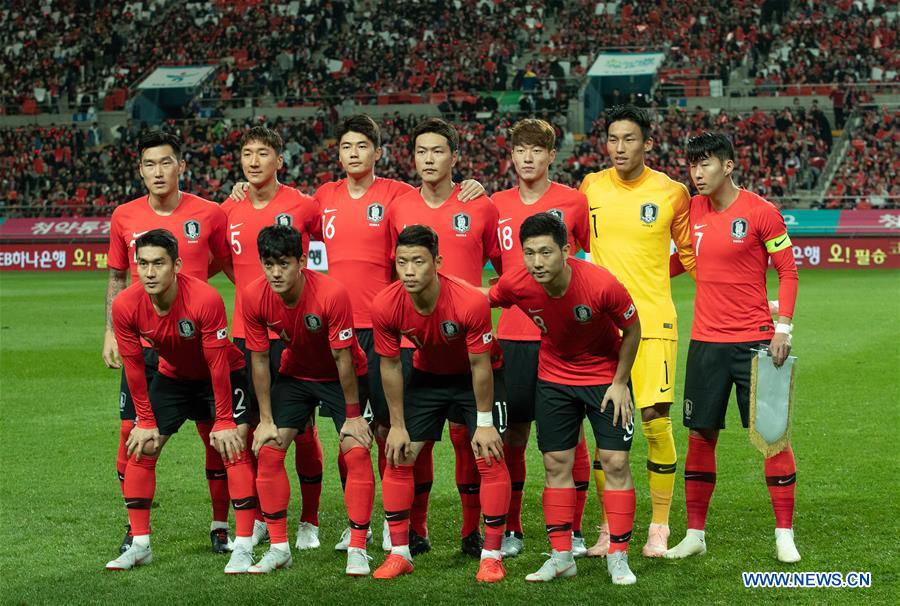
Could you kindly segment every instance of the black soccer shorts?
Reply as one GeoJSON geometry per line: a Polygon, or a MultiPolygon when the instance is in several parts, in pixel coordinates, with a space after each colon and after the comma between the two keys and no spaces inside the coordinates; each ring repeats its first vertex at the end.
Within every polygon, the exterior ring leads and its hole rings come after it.
{"type": "MultiPolygon", "coordinates": [[[[410,440],[414,442],[427,441],[441,441],[444,423],[447,419],[452,422],[467,425],[471,437],[476,429],[477,409],[472,384],[472,374],[440,375],[413,369],[409,382],[404,394],[404,417],[410,440]]],[[[507,423],[506,398],[502,370],[494,370],[494,397],[493,416],[494,426],[501,435],[505,432],[507,423]]]]}
{"type": "MultiPolygon", "coordinates": [[[[119,404],[120,420],[136,420],[136,413],[134,404],[123,366],[121,373],[120,385],[119,404]]],[[[157,373],[158,367],[158,352],[151,348],[143,348],[142,351],[144,359],[144,364],[145,374],[148,386],[152,383],[153,379],[157,373]]]]}
{"type": "MultiPolygon", "coordinates": [[[[158,372],[149,387],[149,397],[160,435],[174,435],[186,420],[199,421],[215,419],[215,399],[211,381],[207,380],[195,380],[173,379],[158,372]]],[[[232,418],[237,425],[254,423],[257,413],[248,394],[245,371],[243,368],[230,373],[232,397],[232,418]]]]}
{"type": "MultiPolygon", "coordinates": [[[[278,375],[282,356],[285,349],[285,343],[279,339],[270,339],[269,344],[269,355],[270,387],[273,385],[278,375]]],[[[246,340],[243,338],[234,338],[233,341],[244,355],[246,366],[246,380],[250,398],[254,406],[258,409],[258,401],[256,397],[252,376],[252,370],[251,351],[246,348],[246,340]]]]}
{"type": "MultiPolygon", "coordinates": [[[[271,396],[273,420],[278,428],[294,428],[303,432],[310,417],[321,404],[322,410],[321,416],[330,416],[338,433],[346,420],[346,405],[342,389],[339,381],[318,382],[299,379],[280,373],[273,387],[271,396]]],[[[358,376],[358,389],[362,407],[369,398],[369,392],[367,375],[358,376]]]]}
{"type": "Polygon", "coordinates": [[[540,347],[540,341],[526,341],[500,340],[499,343],[503,352],[503,366],[506,386],[507,408],[509,415],[509,422],[518,423],[529,423],[535,420],[535,394],[537,379],[538,358],[540,347]]]}

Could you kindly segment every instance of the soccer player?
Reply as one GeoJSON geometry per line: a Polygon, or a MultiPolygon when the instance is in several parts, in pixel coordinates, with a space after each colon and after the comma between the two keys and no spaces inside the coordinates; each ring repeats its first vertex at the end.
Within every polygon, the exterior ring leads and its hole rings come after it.
{"type": "MultiPolygon", "coordinates": [[[[641,318],[642,337],[631,375],[636,406],[641,412],[642,429],[648,443],[647,469],[653,515],[642,554],[646,557],[662,557],[667,549],[669,530],[668,522],[677,460],[670,416],[673,393],[677,351],[677,324],[670,283],[670,242],[675,242],[681,265],[690,272],[694,266],[688,222],[689,194],[684,185],[645,165],[645,159],[653,145],[650,121],[645,111],[632,106],[616,106],[606,114],[607,150],[614,167],[585,176],[580,189],[588,198],[591,241],[590,248],[593,261],[611,271],[625,286],[633,298],[641,318]]],[[[608,552],[609,530],[604,520],[596,545],[587,551],[589,556],[601,556],[608,552]]],[[[595,475],[598,494],[603,490],[605,472],[595,459],[595,475]]]]}
{"type": "Polygon", "coordinates": [[[427,442],[440,441],[446,418],[464,419],[472,438],[470,443],[480,474],[480,501],[484,512],[485,534],[477,580],[494,583],[506,577],[500,550],[510,496],[510,478],[502,456],[502,432],[505,415],[505,397],[501,392],[502,381],[495,382],[491,368],[500,361],[492,359],[493,338],[489,305],[477,289],[460,279],[439,272],[442,264],[436,231],[422,225],[411,225],[398,234],[395,256],[396,270],[400,280],[380,292],[371,304],[376,350],[381,357],[381,375],[392,422],[385,445],[388,464],[383,478],[382,499],[391,534],[392,552],[372,576],[385,580],[413,572],[408,542],[410,509],[414,498],[413,463],[427,442]],[[412,375],[404,388],[399,348],[403,336],[415,345],[412,375]]]}
{"type": "Polygon", "coordinates": [[[523,221],[518,234],[524,257],[524,266],[505,272],[488,293],[492,305],[505,307],[518,306],[542,332],[535,400],[535,420],[546,473],[543,506],[552,555],[539,570],[526,576],[527,581],[542,582],[576,575],[577,569],[572,550],[572,531],[577,499],[572,470],[583,419],[589,417],[606,477],[603,499],[608,516],[611,540],[607,557],[608,571],[614,584],[634,584],[636,580],[628,565],[627,549],[634,521],[635,495],[628,459],[634,430],[629,378],[640,339],[641,327],[636,309],[626,289],[605,269],[571,257],[566,225],[551,213],[539,213],[523,221]]]}
{"type": "MultiPolygon", "coordinates": [[[[203,280],[182,273],[183,261],[179,254],[179,244],[172,232],[155,228],[138,237],[135,244],[139,280],[120,293],[113,302],[112,314],[116,339],[138,419],[126,442],[127,459],[123,492],[132,532],[132,543],[126,551],[106,565],[107,570],[125,570],[152,562],[150,543],[150,512],[155,490],[157,461],[163,447],[187,419],[214,420],[209,436],[210,444],[224,460],[229,492],[233,499],[236,531],[235,551],[251,545],[256,504],[252,460],[246,447],[251,408],[247,399],[243,355],[228,338],[228,327],[224,303],[219,294],[203,280]],[[148,343],[158,353],[159,367],[148,387],[141,341],[148,343]]],[[[243,572],[235,569],[233,553],[225,573],[243,572]]]]}
{"type": "MultiPolygon", "coordinates": [[[[179,190],[179,178],[185,170],[180,141],[171,134],[159,131],[149,131],[140,138],[138,150],[139,171],[148,194],[119,206],[113,212],[110,225],[109,274],[106,301],[106,327],[102,355],[107,368],[121,369],[121,362],[113,329],[111,310],[114,298],[126,288],[129,269],[132,284],[137,284],[138,272],[135,242],[141,235],[153,229],[161,228],[169,230],[178,240],[184,274],[206,281],[210,272],[210,258],[217,265],[222,264],[229,254],[225,236],[226,218],[219,205],[179,190]]],[[[210,534],[213,552],[219,553],[230,551],[227,524],[229,497],[224,462],[208,441],[212,424],[202,420],[195,425],[206,447],[206,475],[212,502],[213,519],[210,534]]],[[[125,444],[134,426],[136,416],[133,399],[123,371],[120,386],[119,406],[120,418],[120,437],[116,463],[120,485],[124,490],[124,476],[127,460],[125,444]]],[[[145,342],[144,349],[146,380],[151,380],[157,369],[157,352],[145,342]]],[[[126,550],[131,540],[130,529],[126,529],[126,535],[119,552],[126,550]]]]}
{"type": "MultiPolygon", "coordinates": [[[[257,236],[262,228],[273,224],[292,226],[299,230],[303,236],[305,250],[310,239],[320,239],[321,225],[316,201],[295,189],[280,183],[276,175],[283,165],[283,140],[277,132],[261,125],[245,131],[240,140],[242,170],[249,183],[248,200],[242,204],[230,199],[221,204],[228,218],[227,237],[230,245],[235,287],[235,303],[232,324],[232,337],[244,354],[250,368],[250,354],[245,345],[245,330],[243,318],[243,292],[252,281],[263,276],[263,270],[256,248],[257,236]]],[[[313,414],[309,416],[310,425],[295,437],[295,461],[302,497],[302,507],[295,545],[299,550],[319,548],[318,526],[318,512],[322,486],[323,455],[313,414]]],[[[270,369],[273,380],[277,374],[283,345],[275,332],[270,332],[270,369]]],[[[265,536],[265,524],[259,522],[254,537],[257,542],[265,536]]],[[[250,378],[251,399],[256,399],[250,378]]]]}
{"type": "MultiPolygon", "coordinates": [[[[538,212],[551,212],[566,224],[570,251],[589,247],[587,204],[584,194],[564,185],[550,181],[548,171],[556,155],[556,139],[553,127],[542,119],[522,119],[509,129],[512,159],[518,178],[518,186],[492,195],[492,199],[499,212],[498,235],[503,269],[507,271],[524,265],[519,236],[519,227],[525,218],[538,212]]],[[[524,547],[521,517],[522,498],[526,474],[525,452],[534,415],[534,403],[541,332],[527,316],[515,306],[502,310],[496,333],[504,355],[504,373],[507,389],[509,419],[504,438],[504,453],[512,484],[512,494],[502,550],[505,558],[517,555],[524,547]]],[[[578,498],[573,528],[573,552],[577,557],[586,554],[581,525],[590,477],[590,458],[583,436],[577,445],[573,473],[578,498]]]]}
{"type": "MultiPolygon", "coordinates": [[[[679,558],[706,553],[705,526],[708,508],[716,480],[715,448],[719,432],[724,427],[727,404],[734,384],[743,427],[748,427],[751,368],[754,349],[768,345],[775,366],[781,366],[791,350],[791,330],[798,285],[798,277],[790,241],[782,215],[769,201],[735,185],[732,179],[735,163],[734,149],[729,139],[721,134],[707,132],[688,140],[687,153],[692,179],[699,193],[691,201],[692,242],[696,259],[697,288],[693,327],[687,362],[683,405],[684,425],[690,429],[685,469],[685,493],[688,522],[686,538],[666,553],[666,558],[679,558]],[[770,260],[779,277],[777,323],[773,325],[766,292],[766,272],[770,260]]],[[[794,543],[792,526],[797,469],[791,446],[764,461],[766,481],[775,515],[776,558],[784,563],[801,560],[794,543]]]]}
{"type": "MultiPolygon", "coordinates": [[[[499,212],[486,195],[464,203],[460,198],[460,186],[453,183],[453,169],[458,160],[459,138],[457,131],[443,119],[429,118],[416,125],[410,137],[417,171],[422,183],[421,187],[398,198],[388,211],[388,221],[394,243],[405,226],[419,224],[433,228],[443,245],[444,261],[441,270],[480,289],[485,261],[491,259],[497,271],[501,269],[497,229],[499,212]]],[[[456,458],[456,481],[462,504],[461,550],[476,558],[482,553],[483,539],[479,530],[481,516],[478,469],[470,445],[471,437],[461,416],[450,416],[450,435],[456,458]]]]}
{"type": "Polygon", "coordinates": [[[307,256],[301,234],[294,228],[282,225],[264,227],[259,233],[257,247],[265,275],[247,285],[242,296],[247,349],[251,351],[252,374],[260,409],[260,421],[254,433],[253,450],[258,456],[257,485],[261,510],[269,530],[272,546],[258,563],[251,566],[251,553],[246,553],[249,573],[268,573],[291,565],[292,559],[287,536],[286,511],[290,501],[290,486],[284,466],[285,452],[299,431],[304,431],[309,417],[318,405],[327,407],[338,431],[348,470],[347,483],[344,494],[351,530],[346,569],[348,576],[369,575],[366,545],[375,488],[369,449],[372,438],[368,425],[361,415],[360,402],[367,398],[365,357],[354,336],[352,311],[347,290],[333,278],[306,268],[307,256]],[[277,331],[285,346],[278,375],[273,388],[270,383],[269,330],[277,331]]]}

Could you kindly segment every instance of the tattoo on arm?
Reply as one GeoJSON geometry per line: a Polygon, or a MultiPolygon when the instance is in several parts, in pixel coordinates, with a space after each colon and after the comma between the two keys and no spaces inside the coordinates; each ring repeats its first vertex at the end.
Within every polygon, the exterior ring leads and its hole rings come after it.
{"type": "Polygon", "coordinates": [[[111,310],[113,299],[126,287],[127,271],[115,269],[110,269],[107,289],[105,311],[106,309],[106,329],[112,329],[113,327],[111,310]]]}

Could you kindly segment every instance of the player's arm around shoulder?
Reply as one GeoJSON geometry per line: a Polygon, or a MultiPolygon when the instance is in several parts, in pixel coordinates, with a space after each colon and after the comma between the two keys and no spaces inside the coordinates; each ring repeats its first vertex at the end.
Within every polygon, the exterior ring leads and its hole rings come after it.
{"type": "Polygon", "coordinates": [[[676,192],[673,204],[673,217],[670,230],[672,238],[676,246],[677,264],[674,259],[670,261],[670,275],[677,275],[679,266],[681,270],[688,272],[696,280],[696,260],[692,243],[690,218],[691,200],[687,187],[683,183],[673,182],[676,192]]]}

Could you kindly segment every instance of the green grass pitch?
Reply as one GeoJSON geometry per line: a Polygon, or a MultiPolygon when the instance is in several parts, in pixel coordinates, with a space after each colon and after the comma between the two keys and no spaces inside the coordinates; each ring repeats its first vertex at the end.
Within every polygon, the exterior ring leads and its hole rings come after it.
{"type": "MultiPolygon", "coordinates": [[[[719,479],[708,522],[708,555],[681,562],[646,560],[639,555],[649,521],[644,439],[636,438],[631,460],[639,501],[630,561],[639,583],[629,589],[610,586],[603,559],[580,560],[578,577],[539,586],[525,583],[524,576],[539,567],[547,550],[540,503],[543,474],[537,449],[531,447],[524,508],[526,552],[507,562],[508,578],[497,586],[478,586],[474,580],[477,562],[459,554],[459,501],[454,484],[452,448],[446,440],[435,449],[436,473],[429,514],[434,551],[415,560],[416,573],[391,583],[344,577],[344,556],[331,550],[346,522],[335,463],[336,442],[330,422],[321,423],[326,469],[321,514],[321,550],[295,555],[293,569],[265,577],[227,577],[221,573],[227,558],[210,554],[208,538],[209,509],[201,444],[189,424],[171,442],[161,460],[153,519],[155,563],[128,573],[106,573],[102,566],[115,555],[126,518],[113,467],[117,436],[118,373],[105,369],[100,359],[105,273],[3,273],[0,283],[0,602],[14,604],[342,603],[347,605],[416,602],[424,604],[523,603],[527,600],[552,604],[641,603],[729,604],[776,600],[794,603],[894,603],[900,593],[900,519],[897,435],[900,430],[900,351],[900,280],[897,272],[819,271],[802,271],[794,343],[799,360],[793,442],[798,462],[796,540],[803,559],[798,565],[780,565],[774,558],[773,517],[763,476],[761,457],[750,445],[733,406],[719,444],[719,479]],[[740,571],[871,571],[871,589],[744,589],[740,571]]],[[[677,393],[679,398],[692,311],[693,286],[685,275],[673,281],[681,334],[677,393]]],[[[672,515],[672,544],[682,538],[685,526],[682,473],[687,434],[674,407],[679,472],[672,515]]],[[[596,539],[596,499],[592,486],[585,519],[585,533],[590,545],[596,539]]],[[[290,532],[295,531],[299,493],[294,479],[290,532]]],[[[374,514],[376,540],[381,534],[379,493],[374,514]]],[[[229,300],[233,289],[219,277],[214,282],[229,300]]],[[[370,551],[378,565],[383,557],[377,542],[370,551]]]]}

